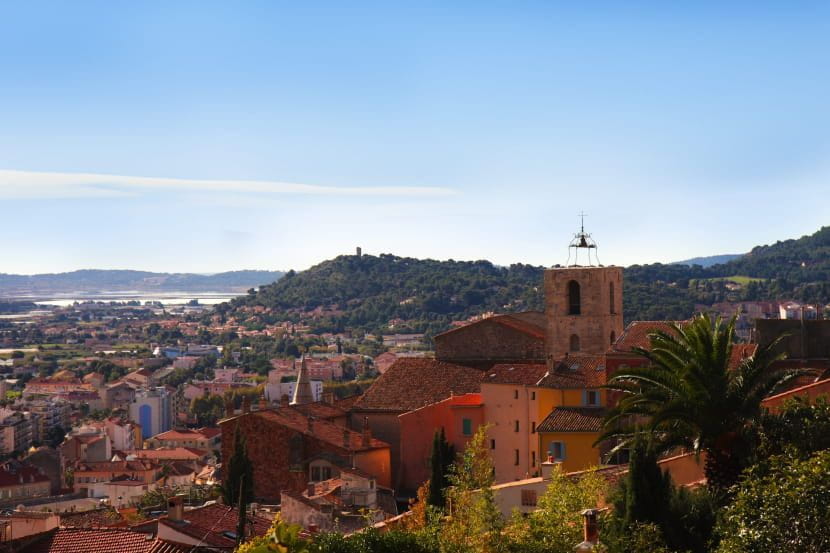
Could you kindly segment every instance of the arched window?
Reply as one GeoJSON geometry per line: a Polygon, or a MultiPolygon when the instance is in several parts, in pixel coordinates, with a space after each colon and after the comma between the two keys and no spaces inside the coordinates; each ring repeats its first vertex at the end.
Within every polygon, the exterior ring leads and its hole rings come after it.
{"type": "Polygon", "coordinates": [[[616,339],[616,336],[614,331],[613,330],[610,334],[610,344],[613,345],[616,339]]]}
{"type": "Polygon", "coordinates": [[[568,284],[568,315],[579,315],[581,311],[580,284],[574,280],[571,280],[568,284]]]}
{"type": "Polygon", "coordinates": [[[614,283],[610,281],[609,286],[610,309],[610,314],[614,314],[616,313],[615,306],[615,292],[614,283]]]}
{"type": "Polygon", "coordinates": [[[580,351],[580,340],[578,336],[579,335],[573,334],[570,338],[570,351],[572,352],[576,352],[580,351]]]}

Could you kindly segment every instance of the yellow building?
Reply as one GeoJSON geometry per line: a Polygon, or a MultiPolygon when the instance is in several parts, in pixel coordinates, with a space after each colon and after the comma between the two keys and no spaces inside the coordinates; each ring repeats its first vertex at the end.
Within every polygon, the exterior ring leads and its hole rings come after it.
{"type": "Polygon", "coordinates": [[[563,463],[563,467],[567,472],[580,470],[601,464],[600,450],[592,445],[599,435],[605,414],[606,392],[600,388],[607,380],[603,355],[568,355],[555,364],[537,384],[538,392],[538,424],[536,430],[539,455],[543,461],[551,455],[555,461],[563,463]]]}

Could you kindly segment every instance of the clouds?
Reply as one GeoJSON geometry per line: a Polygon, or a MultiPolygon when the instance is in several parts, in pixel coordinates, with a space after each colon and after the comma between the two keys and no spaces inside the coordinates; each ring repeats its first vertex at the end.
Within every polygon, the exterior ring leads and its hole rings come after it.
{"type": "Polygon", "coordinates": [[[0,170],[0,199],[57,199],[80,198],[108,198],[129,197],[162,192],[232,193],[267,197],[288,195],[297,196],[399,197],[416,198],[437,198],[455,195],[455,189],[442,187],[382,186],[375,187],[353,186],[331,186],[271,181],[249,180],[214,180],[112,175],[89,173],[70,173],[0,170]]]}

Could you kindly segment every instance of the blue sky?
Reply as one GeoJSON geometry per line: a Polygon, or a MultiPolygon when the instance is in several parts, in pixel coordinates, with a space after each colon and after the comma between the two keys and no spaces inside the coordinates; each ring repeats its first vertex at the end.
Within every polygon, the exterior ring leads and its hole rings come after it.
{"type": "Polygon", "coordinates": [[[300,269],[358,246],[370,253],[554,265],[565,261],[567,243],[583,209],[604,263],[630,264],[745,251],[755,245],[811,233],[830,221],[830,70],[830,7],[827,3],[465,2],[29,2],[0,4],[0,232],[4,238],[0,272],[50,272],[89,267],[208,272],[247,268],[300,269]]]}

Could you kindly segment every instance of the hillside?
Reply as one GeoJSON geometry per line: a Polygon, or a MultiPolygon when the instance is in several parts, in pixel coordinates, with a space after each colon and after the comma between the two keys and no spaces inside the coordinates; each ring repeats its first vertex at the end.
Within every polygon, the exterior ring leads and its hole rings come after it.
{"type": "Polygon", "coordinates": [[[742,256],[744,254],[720,254],[722,255],[717,255],[701,257],[697,257],[685,260],[674,262],[671,264],[682,265],[699,265],[703,267],[710,267],[714,265],[726,263],[742,256]]]}
{"type": "Polygon", "coordinates": [[[161,273],[127,270],[79,270],[65,273],[28,275],[0,274],[0,297],[6,297],[25,294],[39,294],[110,291],[114,290],[159,291],[244,291],[251,287],[274,281],[281,277],[283,273],[275,271],[236,271],[205,275],[186,273],[161,273]]]}
{"type": "MultiPolygon", "coordinates": [[[[222,315],[234,314],[239,307],[261,305],[271,310],[260,318],[265,322],[310,320],[317,330],[363,329],[367,331],[388,330],[389,321],[398,320],[396,331],[409,330],[433,334],[448,328],[451,321],[490,311],[503,312],[542,308],[542,267],[523,265],[499,267],[487,261],[468,262],[423,260],[382,255],[376,256],[340,256],[299,273],[289,272],[284,279],[217,308],[222,315]]],[[[757,248],[739,258],[709,267],[668,264],[635,265],[625,269],[624,312],[626,321],[688,318],[697,304],[710,305],[724,301],[792,299],[817,303],[830,303],[830,227],[825,227],[813,235],[757,248]]]]}

